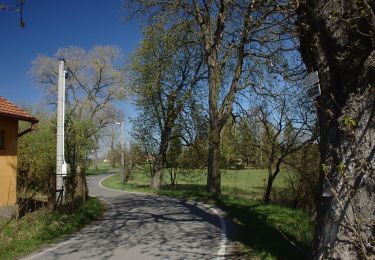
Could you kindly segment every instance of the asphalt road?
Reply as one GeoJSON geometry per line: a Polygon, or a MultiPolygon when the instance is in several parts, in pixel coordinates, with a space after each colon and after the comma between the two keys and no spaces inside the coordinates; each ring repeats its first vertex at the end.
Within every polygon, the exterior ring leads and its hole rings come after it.
{"type": "Polygon", "coordinates": [[[193,259],[226,259],[225,253],[226,241],[226,224],[214,208],[209,208],[200,204],[165,197],[133,193],[127,193],[102,188],[98,182],[105,176],[103,175],[89,177],[88,182],[91,194],[104,200],[110,205],[110,209],[101,220],[85,228],[68,240],[31,256],[25,259],[66,259],[70,260],[81,259],[193,259]]]}

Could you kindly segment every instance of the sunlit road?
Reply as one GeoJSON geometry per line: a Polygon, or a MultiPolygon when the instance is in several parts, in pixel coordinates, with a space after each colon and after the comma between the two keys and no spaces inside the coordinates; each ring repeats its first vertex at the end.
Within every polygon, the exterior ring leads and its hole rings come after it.
{"type": "Polygon", "coordinates": [[[48,248],[41,252],[30,256],[27,259],[132,259],[227,259],[225,252],[226,239],[224,234],[226,227],[225,222],[216,214],[215,209],[210,209],[202,206],[198,206],[193,203],[175,199],[150,195],[138,194],[109,190],[99,186],[99,182],[105,175],[89,177],[88,181],[91,194],[105,200],[109,205],[109,210],[101,220],[80,231],[78,234],[66,241],[48,248]]]}

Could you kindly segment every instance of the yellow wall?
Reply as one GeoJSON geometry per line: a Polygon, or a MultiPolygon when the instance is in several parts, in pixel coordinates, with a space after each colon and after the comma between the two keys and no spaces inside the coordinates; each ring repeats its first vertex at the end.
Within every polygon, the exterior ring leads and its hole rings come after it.
{"type": "Polygon", "coordinates": [[[12,205],[16,204],[17,196],[16,191],[17,169],[17,150],[18,120],[12,120],[4,119],[0,118],[0,130],[3,130],[5,135],[5,149],[0,149],[0,206],[12,205]]]}

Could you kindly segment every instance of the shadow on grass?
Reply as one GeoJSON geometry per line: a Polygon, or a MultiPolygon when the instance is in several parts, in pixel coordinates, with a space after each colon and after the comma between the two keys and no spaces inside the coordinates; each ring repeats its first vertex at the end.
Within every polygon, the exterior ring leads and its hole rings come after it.
{"type": "Polygon", "coordinates": [[[259,252],[248,252],[249,255],[261,255],[266,257],[270,254],[278,259],[307,259],[310,253],[309,241],[302,241],[296,237],[299,231],[295,229],[296,235],[285,231],[284,225],[291,219],[296,217],[292,211],[284,211],[280,206],[270,205],[243,203],[239,203],[227,197],[220,196],[214,199],[216,205],[226,211],[232,219],[236,219],[235,226],[241,242],[248,247],[259,252]]]}

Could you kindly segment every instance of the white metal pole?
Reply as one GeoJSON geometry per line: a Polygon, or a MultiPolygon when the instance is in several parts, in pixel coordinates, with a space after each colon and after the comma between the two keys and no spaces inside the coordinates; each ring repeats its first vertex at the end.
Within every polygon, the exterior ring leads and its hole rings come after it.
{"type": "Polygon", "coordinates": [[[64,64],[64,60],[60,58],[59,63],[58,89],[57,117],[57,136],[56,159],[56,190],[61,190],[63,187],[63,171],[64,157],[64,114],[65,92],[65,81],[64,64]]]}
{"type": "Polygon", "coordinates": [[[121,156],[122,157],[121,160],[122,168],[125,173],[125,160],[124,162],[125,158],[124,157],[125,153],[124,148],[125,150],[125,142],[124,125],[124,121],[122,121],[121,124],[121,135],[122,139],[121,144],[121,151],[122,149],[121,156]]]}

